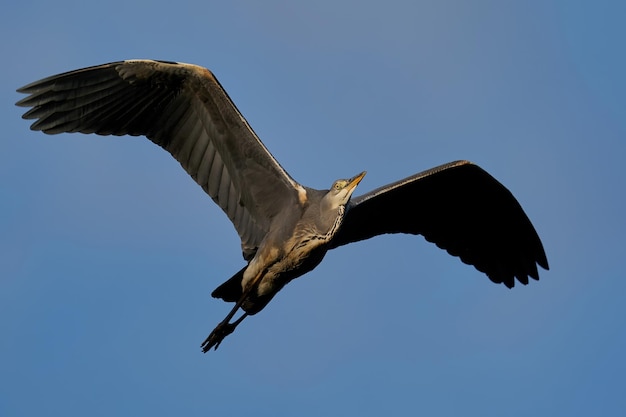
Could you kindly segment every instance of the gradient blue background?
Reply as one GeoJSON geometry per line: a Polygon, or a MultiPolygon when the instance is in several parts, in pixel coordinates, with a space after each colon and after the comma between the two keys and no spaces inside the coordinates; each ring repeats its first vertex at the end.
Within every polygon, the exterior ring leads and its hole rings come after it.
{"type": "Polygon", "coordinates": [[[1,52],[0,255],[0,410],[1,416],[174,416],[399,416],[623,416],[626,409],[626,322],[624,269],[626,117],[625,1],[318,1],[305,3],[284,1],[24,1],[5,4],[0,21],[1,52]],[[15,89],[34,80],[68,70],[128,58],[153,58],[195,63],[211,68],[272,153],[299,182],[324,189],[335,179],[369,171],[356,194],[441,163],[468,158],[488,170],[517,196],[543,239],[551,267],[538,282],[508,290],[416,236],[385,236],[331,252],[317,270],[288,286],[262,313],[248,320],[214,352],[200,354],[199,344],[230,307],[210,297],[210,291],[242,266],[238,239],[227,219],[169,155],[145,139],[66,135],[51,137],[30,130],[14,103],[20,98],[15,89]]]}

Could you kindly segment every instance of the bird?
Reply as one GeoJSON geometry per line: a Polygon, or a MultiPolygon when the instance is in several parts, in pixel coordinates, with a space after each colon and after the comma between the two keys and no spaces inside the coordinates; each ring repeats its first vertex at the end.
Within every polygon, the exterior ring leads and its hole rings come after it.
{"type": "Polygon", "coordinates": [[[48,134],[79,132],[83,134],[144,136],[170,153],[182,167],[227,215],[239,236],[245,265],[211,293],[213,297],[235,304],[227,315],[200,345],[203,352],[218,348],[224,339],[247,317],[259,313],[287,283],[313,270],[330,250],[379,235],[400,233],[419,235],[486,275],[492,281],[512,289],[517,281],[525,285],[532,279],[539,280],[538,267],[550,270],[543,245],[533,225],[512,193],[491,175],[474,163],[464,160],[446,163],[354,197],[353,193],[366,174],[362,172],[352,177],[334,181],[329,189],[320,190],[301,185],[277,161],[258,137],[210,70],[196,65],[163,60],[132,59],[83,68],[48,77],[19,88],[16,92],[28,94],[15,105],[30,108],[21,117],[32,122],[30,129],[48,134]]]}

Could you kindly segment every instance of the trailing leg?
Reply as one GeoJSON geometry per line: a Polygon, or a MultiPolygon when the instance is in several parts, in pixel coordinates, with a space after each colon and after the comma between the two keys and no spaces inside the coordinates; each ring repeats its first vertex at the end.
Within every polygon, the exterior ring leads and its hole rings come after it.
{"type": "Polygon", "coordinates": [[[238,325],[249,315],[246,311],[237,320],[232,323],[229,322],[239,309],[247,298],[250,292],[257,287],[258,283],[263,275],[263,273],[259,273],[252,281],[251,283],[239,298],[235,305],[226,317],[221,321],[204,341],[201,345],[203,352],[205,353],[214,347],[216,350],[224,338],[233,332],[238,325]]]}

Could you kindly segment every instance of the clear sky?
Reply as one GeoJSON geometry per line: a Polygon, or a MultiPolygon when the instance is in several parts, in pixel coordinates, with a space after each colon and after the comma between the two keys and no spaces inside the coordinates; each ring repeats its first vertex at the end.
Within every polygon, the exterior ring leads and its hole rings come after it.
{"type": "Polygon", "coordinates": [[[1,54],[0,251],[0,410],[2,416],[60,415],[65,416],[379,416],[618,416],[626,410],[626,310],[624,306],[626,106],[626,2],[562,0],[314,1],[57,1],[28,0],[6,3],[0,17],[1,54]],[[319,268],[284,289],[261,314],[247,320],[214,352],[201,354],[199,344],[231,306],[210,297],[211,290],[243,266],[237,235],[224,215],[166,152],[144,139],[70,135],[47,136],[30,130],[14,103],[21,97],[14,90],[31,81],[64,71],[129,58],[151,58],[188,62],[210,67],[272,153],[297,180],[314,188],[328,188],[334,179],[369,171],[356,194],[450,160],[472,159],[505,184],[518,198],[543,239],[551,268],[532,284],[508,290],[417,236],[384,236],[331,252],[319,268]]]}

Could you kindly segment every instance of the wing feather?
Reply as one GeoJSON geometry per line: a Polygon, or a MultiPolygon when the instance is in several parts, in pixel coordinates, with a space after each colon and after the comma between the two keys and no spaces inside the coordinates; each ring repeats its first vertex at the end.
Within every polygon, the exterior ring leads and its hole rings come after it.
{"type": "Polygon", "coordinates": [[[514,196],[501,184],[484,170],[468,161],[455,161],[432,169],[379,188],[369,193],[355,198],[350,202],[341,228],[331,243],[331,248],[387,233],[399,233],[420,234],[427,240],[487,274],[492,281],[513,287],[516,279],[523,284],[528,284],[528,278],[539,279],[537,265],[548,269],[548,262],[541,242],[533,226],[514,196]]]}
{"type": "Polygon", "coordinates": [[[24,119],[34,119],[31,129],[51,134],[66,132],[95,133],[101,135],[143,135],[169,152],[222,209],[232,221],[241,239],[244,256],[248,259],[252,256],[268,229],[272,218],[280,213],[281,209],[298,202],[297,193],[300,186],[292,179],[263,145],[211,72],[205,68],[188,64],[148,60],[129,60],[76,70],[43,79],[21,88],[19,92],[29,94],[16,105],[32,108],[23,115],[24,119]]]}

